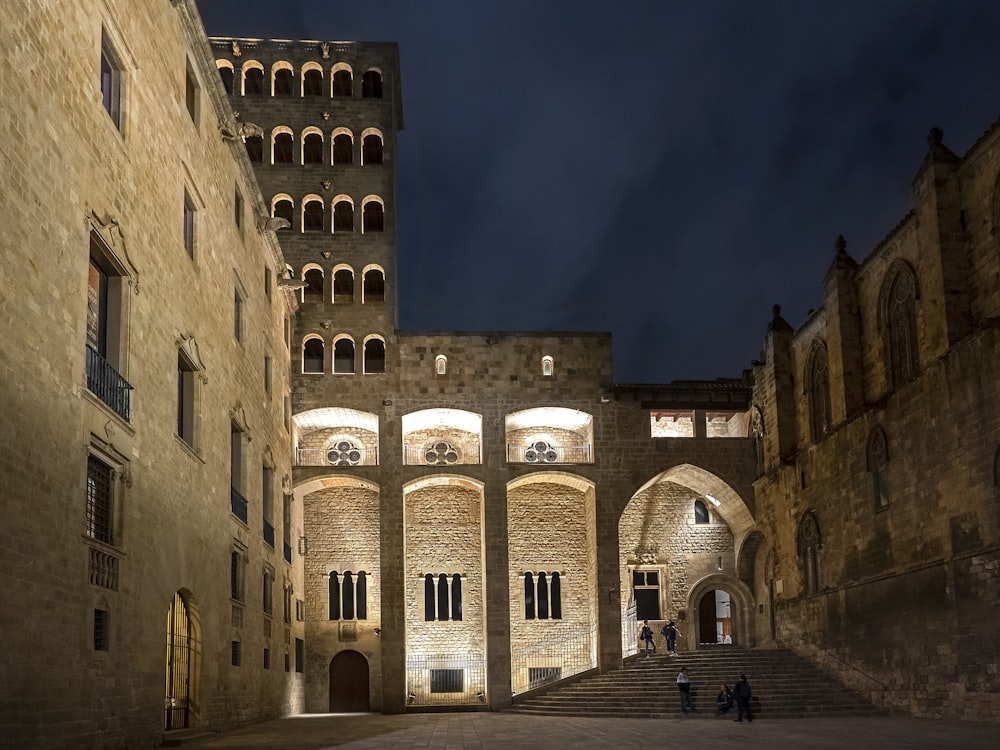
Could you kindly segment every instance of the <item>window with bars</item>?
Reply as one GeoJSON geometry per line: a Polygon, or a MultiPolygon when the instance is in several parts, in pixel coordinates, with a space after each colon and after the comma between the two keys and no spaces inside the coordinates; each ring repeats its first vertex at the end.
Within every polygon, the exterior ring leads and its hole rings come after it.
{"type": "Polygon", "coordinates": [[[110,614],[107,610],[95,609],[94,612],[93,633],[94,639],[94,650],[99,651],[108,651],[110,643],[109,630],[109,620],[110,614]]]}
{"type": "Polygon", "coordinates": [[[231,662],[232,666],[241,666],[242,657],[241,648],[241,641],[231,641],[231,662]]]}
{"type": "Polygon", "coordinates": [[[460,693],[464,691],[464,671],[461,669],[432,669],[430,672],[430,693],[460,693]]]}
{"type": "Polygon", "coordinates": [[[113,487],[114,469],[94,455],[88,455],[88,462],[86,516],[86,531],[88,536],[98,541],[108,544],[113,544],[113,487]]]}

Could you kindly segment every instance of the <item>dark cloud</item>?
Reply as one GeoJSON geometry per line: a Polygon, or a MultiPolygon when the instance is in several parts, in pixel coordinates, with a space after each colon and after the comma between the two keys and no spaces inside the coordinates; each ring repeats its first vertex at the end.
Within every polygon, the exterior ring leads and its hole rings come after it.
{"type": "Polygon", "coordinates": [[[617,380],[634,382],[738,375],[758,353],[773,302],[795,326],[822,301],[822,279],[839,233],[856,259],[861,260],[910,208],[910,181],[923,157],[929,127],[942,126],[949,147],[961,154],[1000,113],[1000,85],[993,41],[1000,25],[1000,3],[971,0],[960,7],[929,0],[735,3],[589,2],[383,2],[377,7],[355,3],[214,0],[200,9],[211,35],[399,41],[401,52],[406,129],[399,138],[401,324],[408,329],[565,329],[614,331],[617,380]]]}

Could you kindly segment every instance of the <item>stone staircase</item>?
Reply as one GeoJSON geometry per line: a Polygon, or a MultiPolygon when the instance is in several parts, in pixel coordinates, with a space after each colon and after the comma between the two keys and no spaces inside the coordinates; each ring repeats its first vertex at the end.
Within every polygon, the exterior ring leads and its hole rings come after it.
{"type": "MultiPolygon", "coordinates": [[[[729,646],[682,653],[672,658],[662,653],[647,658],[641,655],[629,657],[620,669],[553,686],[545,692],[536,691],[520,699],[515,695],[512,713],[584,716],[610,716],[634,718],[664,718],[681,716],[676,677],[681,667],[687,667],[696,711],[693,717],[716,718],[716,697],[723,682],[732,689],[741,673],[746,675],[753,692],[751,705],[754,716],[768,719],[883,715],[887,713],[788,649],[766,649],[744,650],[729,646]]],[[[726,717],[736,718],[735,706],[726,717]]]]}

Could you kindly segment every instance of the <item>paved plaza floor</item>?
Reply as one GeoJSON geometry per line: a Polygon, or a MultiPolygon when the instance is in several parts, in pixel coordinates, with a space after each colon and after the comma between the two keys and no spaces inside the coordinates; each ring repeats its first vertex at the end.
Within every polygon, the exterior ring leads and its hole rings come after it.
{"type": "Polygon", "coordinates": [[[727,717],[698,716],[673,719],[622,719],[534,716],[503,713],[427,713],[396,715],[362,714],[312,714],[280,719],[221,734],[184,746],[205,749],[255,750],[259,749],[318,750],[336,748],[355,750],[431,749],[436,750],[527,748],[531,750],[593,750],[611,748],[621,750],[667,748],[730,750],[736,748],[865,750],[924,749],[997,750],[1000,746],[1000,724],[879,717],[871,718],[768,720],[738,723],[727,717]]]}

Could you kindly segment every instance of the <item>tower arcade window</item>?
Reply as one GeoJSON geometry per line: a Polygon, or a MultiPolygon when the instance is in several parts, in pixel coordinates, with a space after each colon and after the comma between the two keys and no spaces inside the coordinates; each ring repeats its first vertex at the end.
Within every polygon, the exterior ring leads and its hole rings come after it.
{"type": "Polygon", "coordinates": [[[291,132],[278,132],[273,135],[272,150],[272,163],[276,164],[283,163],[293,163],[293,138],[291,132]]]}
{"type": "Polygon", "coordinates": [[[302,81],[302,90],[303,96],[323,96],[323,74],[321,70],[315,69],[304,70],[302,81]]]}
{"type": "Polygon", "coordinates": [[[334,136],[333,141],[332,161],[334,165],[349,165],[353,164],[353,139],[351,135],[346,133],[340,133],[334,136]]]}
{"type": "Polygon", "coordinates": [[[362,163],[366,165],[379,165],[383,163],[383,141],[380,135],[374,134],[369,134],[363,137],[362,146],[362,163]]]}
{"type": "Polygon", "coordinates": [[[383,95],[383,82],[381,73],[374,70],[370,70],[363,73],[362,78],[362,98],[370,98],[381,99],[383,95]]]}
{"type": "Polygon", "coordinates": [[[243,95],[264,95],[264,73],[258,62],[255,66],[249,67],[245,63],[243,69],[243,95]]]}
{"type": "Polygon", "coordinates": [[[362,233],[384,231],[384,209],[381,203],[376,200],[372,200],[364,204],[363,211],[363,216],[362,233]]]}
{"type": "Polygon", "coordinates": [[[303,208],[302,232],[317,231],[322,231],[324,226],[324,203],[319,200],[310,200],[305,203],[303,208]]]}
{"type": "Polygon", "coordinates": [[[272,213],[275,218],[283,218],[288,221],[290,226],[293,226],[294,207],[292,201],[287,199],[281,199],[274,202],[274,205],[272,213]]]}
{"type": "Polygon", "coordinates": [[[339,374],[354,374],[355,370],[355,349],[354,342],[348,337],[343,337],[334,342],[334,373],[339,374]]]}
{"type": "Polygon", "coordinates": [[[248,136],[245,141],[245,146],[250,162],[259,163],[263,161],[263,136],[248,136]]]}
{"type": "Polygon", "coordinates": [[[332,80],[332,97],[352,97],[352,75],[350,71],[342,69],[334,72],[332,80]]]}
{"type": "Polygon", "coordinates": [[[317,133],[310,133],[304,136],[302,148],[303,164],[323,164],[323,138],[321,134],[317,133]]]}
{"type": "Polygon", "coordinates": [[[436,575],[427,572],[424,577],[424,621],[462,621],[462,585],[461,574],[455,573],[449,577],[445,572],[436,575]]]}
{"type": "Polygon", "coordinates": [[[380,374],[385,372],[386,368],[386,353],[385,342],[379,338],[371,338],[364,342],[364,373],[369,374],[380,374]]]}
{"type": "Polygon", "coordinates": [[[335,203],[334,208],[334,232],[354,232],[354,207],[348,200],[340,200],[335,203]]]}
{"type": "Polygon", "coordinates": [[[336,304],[348,304],[353,302],[354,292],[354,274],[349,268],[342,268],[334,272],[333,289],[333,302],[336,304]]]}
{"type": "Polygon", "coordinates": [[[324,358],[324,342],[318,337],[308,338],[303,344],[302,355],[302,372],[305,374],[322,374],[324,366],[323,362],[324,358]]]}
{"type": "Polygon", "coordinates": [[[303,279],[307,285],[303,289],[303,301],[322,301],[324,294],[324,281],[322,269],[312,268],[304,272],[303,279]]]}
{"type": "Polygon", "coordinates": [[[217,59],[216,63],[226,94],[231,96],[234,92],[234,80],[235,76],[232,64],[227,61],[217,59]]]}
{"type": "Polygon", "coordinates": [[[291,96],[293,93],[293,71],[288,68],[281,68],[273,72],[273,96],[291,96]]]}
{"type": "Polygon", "coordinates": [[[660,620],[660,576],[658,570],[634,570],[632,576],[633,594],[636,605],[636,617],[639,621],[646,620],[660,620]]]}
{"type": "Polygon", "coordinates": [[[384,274],[382,269],[372,268],[365,271],[363,282],[363,302],[366,304],[376,304],[383,303],[385,291],[384,274]]]}

